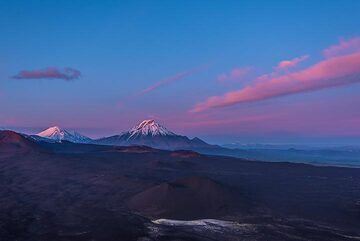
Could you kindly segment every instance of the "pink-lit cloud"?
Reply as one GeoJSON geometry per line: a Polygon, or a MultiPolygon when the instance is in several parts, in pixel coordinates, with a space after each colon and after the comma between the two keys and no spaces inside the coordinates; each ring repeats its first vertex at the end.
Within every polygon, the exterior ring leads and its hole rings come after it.
{"type": "Polygon", "coordinates": [[[52,67],[48,68],[39,70],[25,70],[21,71],[16,75],[11,78],[16,79],[61,79],[67,81],[69,81],[77,79],[81,77],[81,72],[78,70],[71,68],[66,68],[60,69],[52,67]]]}
{"type": "Polygon", "coordinates": [[[200,112],[212,108],[229,106],[234,104],[257,101],[298,93],[312,91],[339,86],[343,86],[356,83],[360,83],[360,51],[352,54],[330,58],[313,65],[306,69],[301,71],[286,74],[276,77],[266,78],[262,81],[255,81],[255,84],[249,85],[239,90],[229,92],[222,96],[214,96],[209,98],[204,102],[197,104],[190,112],[200,112]]]}
{"type": "Polygon", "coordinates": [[[286,70],[290,68],[292,68],[296,66],[300,63],[308,59],[309,57],[309,55],[304,55],[300,57],[299,57],[289,60],[284,60],[280,62],[276,68],[278,70],[286,70]]]}
{"type": "Polygon", "coordinates": [[[239,68],[235,68],[229,73],[223,73],[218,76],[217,79],[219,82],[234,81],[238,81],[242,80],[245,76],[249,74],[249,73],[252,69],[252,67],[246,66],[248,67],[239,68]]]}
{"type": "Polygon", "coordinates": [[[143,95],[153,91],[163,86],[171,83],[185,78],[202,71],[208,68],[210,66],[206,65],[203,65],[205,66],[202,66],[185,71],[178,73],[174,75],[161,80],[158,82],[148,87],[140,92],[139,95],[143,95]]]}
{"type": "Polygon", "coordinates": [[[355,37],[347,40],[341,39],[340,38],[340,42],[338,44],[331,46],[323,51],[323,55],[328,58],[337,56],[344,55],[356,52],[360,50],[360,37],[355,37]]]}
{"type": "MultiPolygon", "coordinates": [[[[354,136],[360,134],[360,114],[350,107],[360,103],[360,97],[354,93],[347,95],[343,95],[342,98],[336,98],[332,95],[313,95],[309,96],[305,99],[297,99],[287,102],[276,102],[276,104],[255,103],[251,105],[245,105],[240,108],[223,109],[220,111],[212,111],[197,113],[178,113],[172,116],[167,114],[161,114],[158,118],[173,131],[180,134],[199,135],[246,135],[262,135],[266,133],[281,133],[287,135],[286,133],[315,135],[354,136]]],[[[348,90],[342,90],[346,93],[352,93],[348,90]]]]}

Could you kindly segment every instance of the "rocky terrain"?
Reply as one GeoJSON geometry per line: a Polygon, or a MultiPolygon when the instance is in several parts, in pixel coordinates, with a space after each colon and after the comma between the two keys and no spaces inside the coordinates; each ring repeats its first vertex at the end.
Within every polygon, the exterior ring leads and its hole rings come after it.
{"type": "Polygon", "coordinates": [[[192,151],[165,151],[143,146],[131,146],[127,147],[83,144],[77,144],[69,142],[53,143],[37,141],[14,132],[0,130],[0,240],[36,241],[47,240],[57,241],[88,240],[105,241],[120,240],[266,240],[360,240],[360,168],[318,167],[304,164],[259,162],[227,157],[202,155],[192,151]]]}

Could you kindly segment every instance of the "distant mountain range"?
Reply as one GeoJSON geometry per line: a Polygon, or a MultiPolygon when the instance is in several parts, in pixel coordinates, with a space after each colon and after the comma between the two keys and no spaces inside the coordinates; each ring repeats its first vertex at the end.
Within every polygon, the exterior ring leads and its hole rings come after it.
{"type": "Polygon", "coordinates": [[[258,149],[277,150],[300,149],[303,150],[309,150],[318,149],[322,147],[312,146],[303,145],[291,144],[272,144],[252,143],[245,143],[235,142],[233,143],[226,144],[220,145],[223,147],[233,149],[243,149],[247,150],[258,149]]]}
{"type": "Polygon", "coordinates": [[[104,145],[125,146],[137,145],[148,146],[154,148],[169,150],[180,150],[178,149],[196,150],[200,148],[215,148],[220,146],[211,145],[198,138],[191,139],[185,136],[179,135],[169,130],[152,119],[150,120],[145,120],[136,125],[128,131],[121,133],[121,134],[94,140],[86,136],[74,131],[63,129],[57,126],[51,127],[31,137],[39,141],[56,142],[68,141],[75,143],[104,145]]]}
{"type": "MultiPolygon", "coordinates": [[[[30,136],[33,139],[44,142],[55,143],[68,142],[84,144],[122,146],[146,146],[158,149],[169,150],[191,150],[202,154],[222,156],[228,156],[244,158],[251,160],[262,160],[279,162],[292,162],[309,163],[319,165],[352,166],[360,166],[360,148],[351,146],[343,147],[321,148],[313,148],[288,145],[279,146],[255,144],[256,145],[242,145],[237,143],[221,146],[209,144],[198,138],[191,139],[185,136],[176,134],[158,123],[154,120],[144,120],[129,130],[118,135],[102,138],[94,140],[75,131],[66,130],[56,126],[47,129],[35,135],[30,136]]],[[[28,138],[29,136],[23,135],[28,138]]]]}

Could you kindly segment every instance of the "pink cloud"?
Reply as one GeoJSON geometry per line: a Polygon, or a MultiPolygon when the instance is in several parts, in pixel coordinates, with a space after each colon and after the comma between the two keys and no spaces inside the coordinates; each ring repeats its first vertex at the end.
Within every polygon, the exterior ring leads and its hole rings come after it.
{"type": "Polygon", "coordinates": [[[244,78],[252,69],[252,67],[244,67],[242,68],[234,68],[231,72],[227,74],[223,73],[218,76],[217,79],[220,82],[224,82],[229,80],[232,81],[238,81],[244,78]]]}
{"type": "Polygon", "coordinates": [[[172,115],[162,113],[159,117],[169,128],[177,133],[195,135],[199,136],[204,135],[247,135],[262,135],[265,133],[288,133],[310,135],[360,135],[360,113],[355,110],[354,103],[360,103],[360,97],[353,93],[351,94],[345,90],[349,94],[340,98],[333,98],[333,95],[323,95],[320,97],[316,95],[309,96],[305,99],[299,99],[287,102],[277,102],[275,106],[261,103],[255,103],[251,105],[245,105],[241,108],[221,109],[221,111],[212,111],[197,113],[184,113],[178,112],[172,115]]]}
{"type": "Polygon", "coordinates": [[[287,74],[277,77],[266,78],[262,81],[255,81],[255,84],[249,85],[242,89],[229,92],[222,96],[214,96],[209,98],[204,102],[197,104],[190,112],[200,112],[212,108],[228,106],[241,103],[257,101],[298,93],[312,91],[339,86],[349,85],[356,83],[360,83],[360,51],[349,55],[330,58],[322,61],[304,70],[287,74]]]}
{"type": "Polygon", "coordinates": [[[67,81],[73,80],[77,79],[81,77],[81,72],[77,70],[72,68],[67,68],[61,69],[50,67],[52,68],[48,68],[40,70],[25,70],[21,71],[16,75],[11,78],[18,79],[61,79],[67,81]]]}
{"type": "Polygon", "coordinates": [[[143,95],[153,91],[163,86],[179,80],[183,79],[192,75],[196,73],[200,72],[209,67],[208,65],[204,65],[190,70],[178,73],[172,76],[166,78],[148,87],[140,92],[139,95],[143,95]]]}
{"type": "Polygon", "coordinates": [[[300,63],[308,59],[309,57],[309,55],[303,55],[305,56],[298,57],[291,60],[284,60],[280,62],[276,68],[278,70],[284,70],[295,67],[296,66],[300,63]]]}
{"type": "Polygon", "coordinates": [[[323,55],[328,58],[343,55],[353,53],[360,50],[360,37],[355,37],[348,40],[340,39],[340,41],[338,44],[331,46],[323,51],[323,55]]]}

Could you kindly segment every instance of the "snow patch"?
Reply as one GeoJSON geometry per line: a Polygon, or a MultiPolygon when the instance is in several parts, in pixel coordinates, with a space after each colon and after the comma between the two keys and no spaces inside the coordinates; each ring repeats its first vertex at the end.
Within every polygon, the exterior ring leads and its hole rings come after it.
{"type": "Polygon", "coordinates": [[[151,221],[156,224],[172,226],[201,226],[214,225],[224,227],[231,227],[239,225],[240,224],[235,222],[222,220],[212,219],[207,219],[191,220],[187,221],[183,220],[161,219],[159,219],[151,221]]]}

